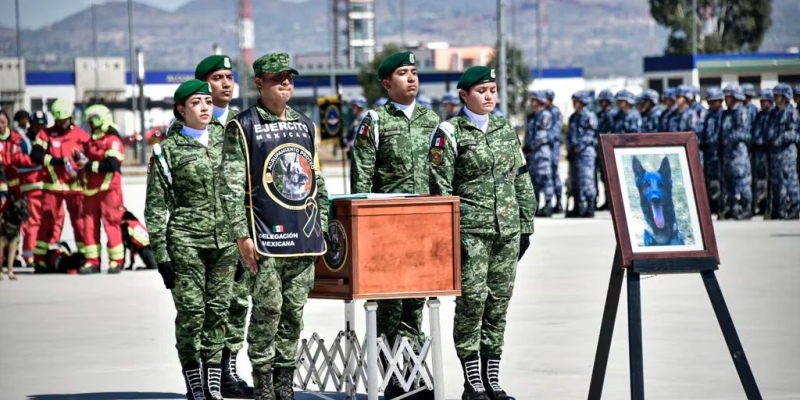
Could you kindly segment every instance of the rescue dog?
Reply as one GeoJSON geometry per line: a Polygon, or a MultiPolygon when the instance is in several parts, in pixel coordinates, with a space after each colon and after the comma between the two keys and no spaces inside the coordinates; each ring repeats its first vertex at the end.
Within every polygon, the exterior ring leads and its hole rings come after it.
{"type": "Polygon", "coordinates": [[[134,264],[137,253],[145,264],[145,269],[157,269],[157,265],[152,250],[149,245],[149,234],[145,227],[141,223],[130,211],[126,210],[123,214],[122,221],[122,232],[123,242],[126,252],[126,257],[130,258],[125,270],[134,270],[134,264]]]}
{"type": "Polygon", "coordinates": [[[309,177],[303,170],[300,164],[299,159],[300,155],[296,154],[294,159],[292,160],[285,156],[280,158],[284,170],[283,177],[283,188],[282,193],[287,199],[294,200],[301,200],[307,197],[308,194],[305,186],[309,179],[309,177]]]}
{"type": "Polygon", "coordinates": [[[9,197],[7,206],[3,212],[0,224],[0,280],[3,280],[2,271],[2,266],[5,265],[8,271],[8,276],[10,280],[16,280],[14,269],[20,238],[20,230],[21,226],[27,219],[27,202],[25,198],[19,199],[15,199],[9,197]]]}
{"type": "Polygon", "coordinates": [[[641,208],[646,225],[644,233],[644,246],[684,245],[684,240],[683,236],[679,231],[672,192],[671,167],[667,157],[663,158],[658,171],[646,171],[637,157],[633,156],[632,166],[639,195],[641,208]]]}

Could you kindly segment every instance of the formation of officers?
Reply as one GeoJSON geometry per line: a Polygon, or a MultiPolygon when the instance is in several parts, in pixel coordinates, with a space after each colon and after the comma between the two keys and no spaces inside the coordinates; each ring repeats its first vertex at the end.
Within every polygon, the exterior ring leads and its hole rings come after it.
{"type": "MultiPolygon", "coordinates": [[[[198,64],[194,79],[182,83],[174,94],[174,119],[164,140],[154,146],[148,169],[145,218],[158,268],[166,287],[171,290],[177,314],[175,328],[176,346],[189,399],[253,398],[261,400],[292,399],[299,337],[303,327],[303,310],[314,281],[314,260],[326,252],[328,239],[328,194],[320,170],[313,121],[287,105],[293,94],[295,71],[285,53],[270,53],[254,61],[254,83],[261,97],[255,105],[237,114],[228,107],[234,85],[229,56],[213,55],[198,64]],[[236,357],[246,338],[253,371],[252,388],[236,373],[236,357]],[[249,302],[253,301],[249,327],[244,332],[249,302]]],[[[500,367],[508,307],[513,291],[517,263],[529,246],[537,205],[520,142],[510,122],[493,114],[498,99],[495,70],[480,65],[466,70],[458,82],[460,110],[446,121],[418,101],[419,81],[413,52],[393,53],[381,62],[376,73],[388,96],[384,105],[363,112],[352,144],[353,193],[409,193],[459,196],[461,200],[462,295],[457,299],[453,335],[464,378],[463,400],[514,400],[500,387],[500,367]]],[[[422,343],[422,298],[379,302],[379,332],[392,341],[402,337],[422,343]]],[[[433,391],[415,385],[407,390],[395,373],[384,392],[384,397],[417,399],[433,399],[433,391]]],[[[386,367],[389,360],[382,356],[380,361],[386,367]]]]}
{"type": "MultiPolygon", "coordinates": [[[[85,263],[76,267],[81,274],[99,273],[101,248],[100,234],[101,220],[105,227],[108,238],[109,273],[119,273],[124,266],[125,251],[122,230],[124,209],[121,189],[120,166],[124,158],[124,147],[109,109],[101,105],[90,106],[83,112],[83,119],[87,122],[90,134],[73,122],[74,106],[68,100],[56,99],[49,108],[55,122],[50,126],[44,111],[36,111],[31,115],[23,110],[15,113],[13,130],[6,112],[0,110],[0,211],[3,243],[8,243],[2,258],[13,261],[22,235],[22,256],[27,265],[33,265],[36,273],[55,272],[53,263],[47,257],[50,247],[59,243],[64,219],[64,202],[69,213],[78,249],[85,257],[85,263]]],[[[14,279],[11,267],[8,275],[14,279]]]]}
{"type": "MultiPolygon", "coordinates": [[[[567,119],[566,148],[569,165],[567,196],[574,199],[574,207],[567,212],[567,217],[592,218],[595,210],[608,209],[608,204],[597,205],[598,181],[604,181],[597,155],[597,135],[607,133],[696,132],[711,209],[721,219],[748,220],[754,215],[764,215],[764,219],[798,219],[800,215],[800,184],[798,180],[800,136],[797,106],[800,102],[800,86],[795,87],[794,94],[789,84],[781,83],[770,89],[764,88],[759,95],[752,84],[729,85],[722,89],[713,86],[705,91],[706,107],[700,102],[698,89],[684,85],[668,89],[660,96],[655,90],[647,90],[637,97],[627,90],[621,90],[615,94],[608,90],[601,91],[596,99],[600,106],[596,113],[589,108],[595,99],[589,91],[578,91],[572,97],[575,112],[567,119]]],[[[532,112],[528,117],[524,148],[539,204],[537,215],[547,217],[563,211],[561,203],[562,189],[557,170],[562,124],[561,113],[552,103],[552,91],[532,92],[531,99],[532,112]]]]}

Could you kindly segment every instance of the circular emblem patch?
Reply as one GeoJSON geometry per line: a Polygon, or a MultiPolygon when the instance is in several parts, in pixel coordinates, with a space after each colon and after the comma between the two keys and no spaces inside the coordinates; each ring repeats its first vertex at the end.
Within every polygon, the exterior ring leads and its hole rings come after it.
{"type": "Polygon", "coordinates": [[[263,186],[268,195],[277,203],[286,209],[299,210],[307,208],[306,199],[316,196],[316,187],[313,175],[314,167],[312,155],[305,148],[293,143],[289,143],[276,147],[268,156],[264,168],[262,179],[263,186]]]}
{"type": "Polygon", "coordinates": [[[327,251],[323,258],[326,265],[330,271],[335,272],[341,270],[347,258],[348,252],[348,248],[347,235],[343,226],[338,220],[334,220],[329,223],[328,232],[329,240],[327,244],[327,251]]]}
{"type": "Polygon", "coordinates": [[[334,136],[338,136],[340,133],[341,123],[340,112],[338,106],[334,105],[329,105],[324,114],[325,118],[324,123],[327,130],[330,135],[334,136]]]}

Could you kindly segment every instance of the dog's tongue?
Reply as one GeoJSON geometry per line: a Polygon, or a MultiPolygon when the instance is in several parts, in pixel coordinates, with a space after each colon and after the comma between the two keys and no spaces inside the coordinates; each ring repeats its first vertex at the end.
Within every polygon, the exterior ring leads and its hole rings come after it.
{"type": "Polygon", "coordinates": [[[661,206],[657,206],[653,205],[652,209],[654,220],[656,227],[660,229],[664,228],[665,223],[663,214],[663,210],[661,206]]]}

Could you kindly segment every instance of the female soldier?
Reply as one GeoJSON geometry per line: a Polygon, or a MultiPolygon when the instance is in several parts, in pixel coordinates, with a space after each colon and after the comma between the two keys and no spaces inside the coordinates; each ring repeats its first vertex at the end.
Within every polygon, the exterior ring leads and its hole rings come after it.
{"type": "Polygon", "coordinates": [[[79,273],[84,274],[100,272],[101,239],[100,234],[100,223],[102,219],[108,239],[107,247],[109,262],[108,274],[118,274],[124,266],[125,251],[122,241],[121,223],[124,209],[121,185],[120,167],[124,157],[124,146],[113,121],[110,110],[102,105],[94,105],[87,108],[84,113],[84,120],[88,123],[91,130],[91,138],[83,153],[76,153],[74,158],[78,167],[84,169],[83,180],[85,201],[83,209],[84,215],[84,254],[86,258],[85,264],[80,268],[79,273]]]}
{"type": "Polygon", "coordinates": [[[153,154],[149,162],[145,214],[146,225],[150,231],[151,246],[166,288],[171,289],[177,313],[175,324],[178,354],[183,370],[188,399],[220,399],[221,361],[227,313],[237,257],[237,249],[231,238],[217,191],[222,185],[216,171],[221,162],[220,158],[223,130],[219,125],[210,125],[213,107],[209,83],[193,79],[181,84],[174,94],[174,115],[182,124],[176,124],[165,140],[153,146],[153,154]]]}
{"type": "Polygon", "coordinates": [[[439,125],[432,135],[429,152],[429,160],[431,164],[430,194],[461,196],[462,295],[457,298],[454,325],[454,340],[457,354],[461,362],[465,380],[462,400],[512,400],[499,385],[499,367],[503,344],[507,310],[513,289],[517,263],[529,245],[529,237],[533,232],[533,217],[537,207],[530,178],[523,157],[519,140],[508,120],[491,115],[497,102],[497,86],[494,69],[477,65],[464,72],[457,86],[460,99],[465,105],[457,116],[439,125]]]}

